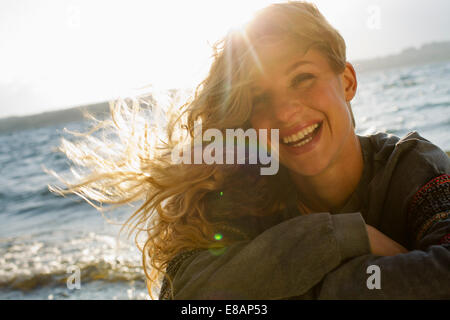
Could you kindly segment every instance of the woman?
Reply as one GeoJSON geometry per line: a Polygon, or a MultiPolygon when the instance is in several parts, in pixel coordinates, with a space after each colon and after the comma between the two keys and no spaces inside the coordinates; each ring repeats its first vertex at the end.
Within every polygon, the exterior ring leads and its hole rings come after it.
{"type": "MultiPolygon", "coordinates": [[[[68,189],[100,202],[127,203],[145,195],[144,203],[128,223],[135,226],[149,224],[146,244],[143,248],[144,262],[150,260],[153,273],[148,274],[149,287],[164,275],[160,299],[257,299],[450,298],[449,212],[450,208],[450,163],[444,152],[414,132],[401,139],[385,134],[363,137],[356,135],[350,103],[357,90],[356,74],[351,64],[346,62],[345,41],[312,4],[299,2],[272,5],[262,10],[241,30],[232,30],[216,48],[215,59],[208,76],[185,107],[186,129],[192,139],[181,140],[169,129],[167,142],[158,154],[141,154],[138,168],[129,166],[131,154],[97,174],[68,189]],[[183,165],[170,163],[168,154],[179,142],[191,144],[195,137],[195,125],[200,121],[203,129],[216,128],[223,132],[228,128],[278,129],[280,170],[276,176],[260,176],[253,165],[183,165]],[[371,286],[369,282],[371,266],[378,267],[380,279],[371,286]]],[[[182,117],[175,117],[169,123],[169,128],[182,128],[182,117]]],[[[102,167],[106,161],[97,161],[102,167]]]]}

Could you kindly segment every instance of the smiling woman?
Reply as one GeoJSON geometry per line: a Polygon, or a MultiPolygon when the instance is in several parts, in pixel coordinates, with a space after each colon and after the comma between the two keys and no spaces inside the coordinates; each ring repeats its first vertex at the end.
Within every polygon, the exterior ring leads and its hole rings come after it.
{"type": "MultiPolygon", "coordinates": [[[[74,161],[92,170],[87,174],[78,174],[81,178],[60,193],[72,192],[101,203],[123,204],[142,199],[142,204],[128,221],[128,226],[145,234],[146,240],[142,250],[149,289],[163,280],[159,299],[359,299],[450,298],[449,263],[450,161],[442,150],[415,132],[400,138],[382,133],[366,136],[356,135],[350,103],[357,91],[357,74],[347,59],[345,41],[312,4],[301,2],[288,2],[271,5],[261,10],[241,28],[231,30],[215,46],[214,61],[207,76],[179,113],[165,112],[168,117],[165,141],[150,132],[146,121],[139,121],[136,100],[129,114],[120,102],[113,110],[113,121],[108,123],[119,135],[123,148],[111,148],[108,142],[89,137],[90,143],[66,143],[63,149],[74,161]],[[279,147],[280,170],[273,176],[260,175],[259,164],[180,164],[171,161],[172,150],[181,147],[195,153],[195,141],[202,138],[195,129],[199,127],[224,134],[229,129],[279,130],[279,147]],[[367,270],[372,270],[375,264],[382,273],[382,287],[367,286],[367,270]]],[[[277,155],[270,147],[272,137],[258,140],[259,145],[277,155]]],[[[231,145],[237,146],[233,137],[231,145]]]]}

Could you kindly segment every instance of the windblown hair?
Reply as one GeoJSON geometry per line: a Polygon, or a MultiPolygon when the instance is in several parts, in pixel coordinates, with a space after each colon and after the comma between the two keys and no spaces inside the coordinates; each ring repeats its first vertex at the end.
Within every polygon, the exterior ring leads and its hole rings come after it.
{"type": "Polygon", "coordinates": [[[98,121],[90,132],[79,134],[79,139],[73,143],[64,139],[60,148],[77,167],[72,169],[75,178],[71,180],[60,178],[65,184],[64,188],[53,186],[52,190],[61,194],[75,193],[100,210],[107,204],[115,206],[139,202],[139,207],[124,224],[130,235],[136,232],[136,238],[143,233],[146,239],[143,247],[136,241],[141,252],[150,295],[153,299],[151,288],[158,285],[171,259],[184,250],[230,245],[232,240],[225,237],[219,242],[214,237],[217,226],[228,219],[249,216],[261,216],[273,214],[285,205],[287,172],[282,166],[277,176],[260,176],[258,165],[234,165],[176,164],[171,161],[172,150],[182,145],[193,145],[196,124],[201,123],[203,129],[216,128],[225,133],[225,129],[241,128],[246,129],[250,127],[249,120],[252,110],[249,86],[255,71],[264,73],[264,66],[259,65],[257,53],[261,45],[282,39],[290,39],[306,50],[313,47],[321,51],[337,74],[344,70],[346,61],[344,40],[334,28],[330,26],[314,5],[301,2],[290,2],[279,4],[274,4],[257,12],[253,20],[240,30],[232,30],[220,41],[214,45],[213,62],[208,75],[181,107],[179,101],[164,104],[161,100],[139,96],[129,99],[119,99],[111,103],[111,120],[98,121]],[[104,132],[102,137],[94,132],[104,132]]]}

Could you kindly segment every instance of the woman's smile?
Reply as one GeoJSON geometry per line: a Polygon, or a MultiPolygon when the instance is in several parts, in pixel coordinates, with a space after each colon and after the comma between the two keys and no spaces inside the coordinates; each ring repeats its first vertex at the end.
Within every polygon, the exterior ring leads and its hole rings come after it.
{"type": "Polygon", "coordinates": [[[291,130],[284,132],[280,130],[280,146],[286,149],[290,153],[296,154],[296,155],[308,152],[313,149],[319,142],[321,137],[323,121],[314,121],[313,124],[300,125],[295,127],[291,130]],[[295,132],[291,134],[290,132],[295,132]]]}

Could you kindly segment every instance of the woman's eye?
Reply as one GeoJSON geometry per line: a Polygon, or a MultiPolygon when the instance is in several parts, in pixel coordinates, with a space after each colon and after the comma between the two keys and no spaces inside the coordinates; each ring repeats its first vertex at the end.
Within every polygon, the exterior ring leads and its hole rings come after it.
{"type": "Polygon", "coordinates": [[[291,82],[291,86],[294,87],[295,87],[300,84],[306,81],[306,80],[310,80],[310,79],[314,78],[314,75],[309,73],[301,73],[293,78],[291,82]]]}

